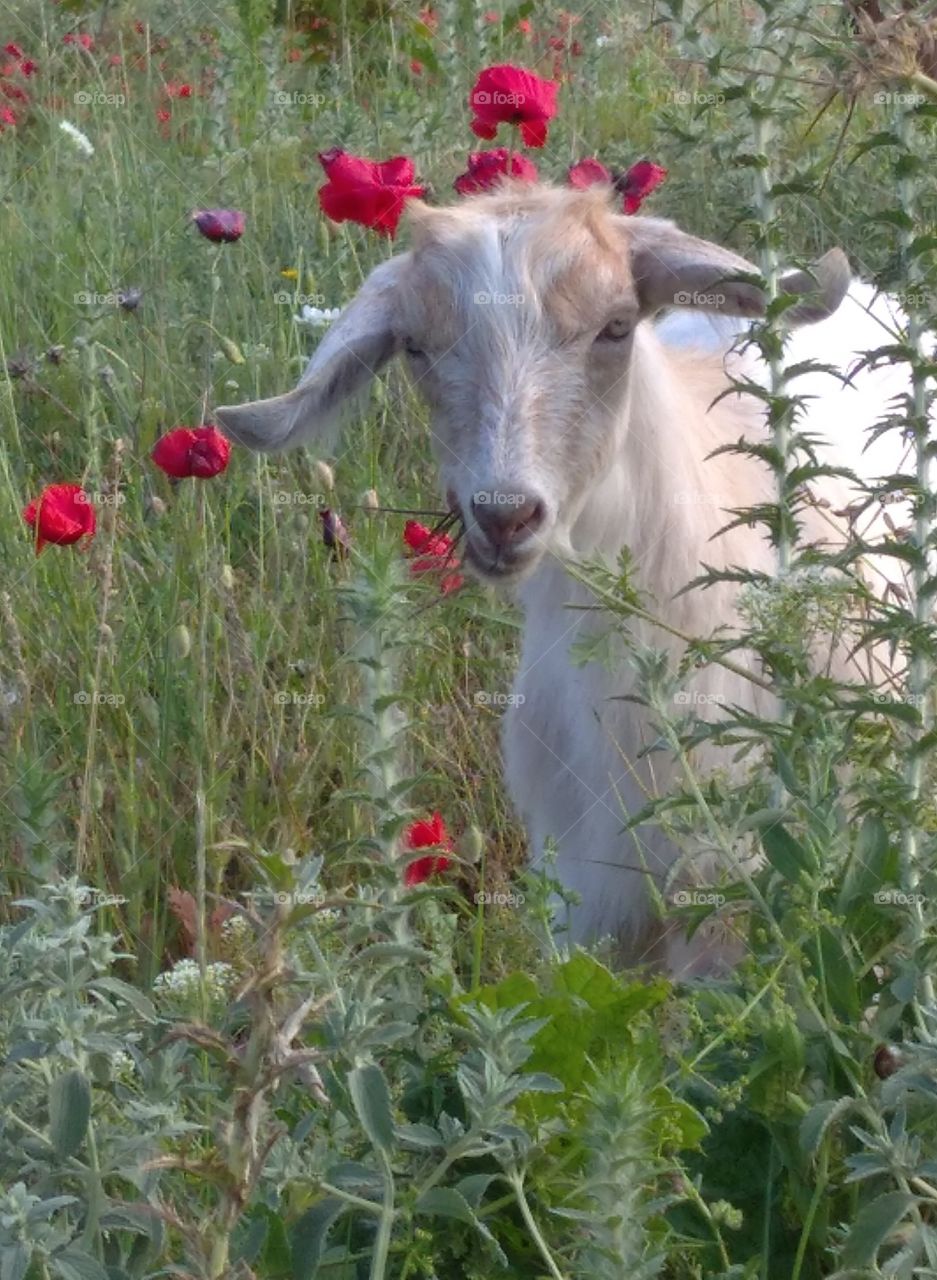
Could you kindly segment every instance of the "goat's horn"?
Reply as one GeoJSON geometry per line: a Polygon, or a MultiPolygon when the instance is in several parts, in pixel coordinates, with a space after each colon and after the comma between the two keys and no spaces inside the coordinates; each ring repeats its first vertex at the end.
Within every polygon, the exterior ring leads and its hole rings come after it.
{"type": "Polygon", "coordinates": [[[814,323],[827,318],[835,312],[845,297],[852,280],[852,274],[846,254],[839,248],[833,248],[821,257],[808,271],[800,270],[784,275],[779,282],[779,290],[784,293],[803,295],[805,300],[794,305],[785,314],[785,322],[795,326],[814,323]]]}

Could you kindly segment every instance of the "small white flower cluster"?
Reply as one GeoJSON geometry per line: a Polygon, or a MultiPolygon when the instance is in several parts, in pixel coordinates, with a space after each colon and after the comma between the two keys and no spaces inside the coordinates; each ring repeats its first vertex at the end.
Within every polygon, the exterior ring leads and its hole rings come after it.
{"type": "Polygon", "coordinates": [[[300,314],[293,318],[296,323],[303,326],[313,328],[323,327],[332,323],[340,314],[340,308],[321,308],[304,304],[300,314]]]}
{"type": "MultiPolygon", "coordinates": [[[[173,1002],[185,1002],[197,998],[201,982],[199,967],[194,959],[186,958],[177,961],[169,971],[159,974],[154,981],[154,990],[160,995],[168,996],[173,1002]]],[[[224,962],[212,962],[206,966],[205,975],[207,993],[210,999],[224,1001],[237,980],[237,974],[233,966],[224,962]]]]}

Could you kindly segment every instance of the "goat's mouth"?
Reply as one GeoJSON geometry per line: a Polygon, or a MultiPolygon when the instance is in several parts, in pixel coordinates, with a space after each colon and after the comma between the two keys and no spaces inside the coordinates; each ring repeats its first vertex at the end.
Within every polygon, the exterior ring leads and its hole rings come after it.
{"type": "Polygon", "coordinates": [[[465,542],[464,563],[476,577],[486,582],[502,585],[519,581],[533,570],[541,558],[539,550],[494,551],[489,548],[481,548],[475,545],[469,536],[465,542]]]}

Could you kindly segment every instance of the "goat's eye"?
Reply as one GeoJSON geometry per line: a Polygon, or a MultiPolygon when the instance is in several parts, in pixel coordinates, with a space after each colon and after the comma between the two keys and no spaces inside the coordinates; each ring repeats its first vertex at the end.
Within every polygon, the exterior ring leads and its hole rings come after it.
{"type": "Polygon", "coordinates": [[[628,338],[632,331],[632,326],[629,320],[622,318],[614,318],[608,322],[598,336],[598,341],[604,341],[621,342],[628,338]]]}

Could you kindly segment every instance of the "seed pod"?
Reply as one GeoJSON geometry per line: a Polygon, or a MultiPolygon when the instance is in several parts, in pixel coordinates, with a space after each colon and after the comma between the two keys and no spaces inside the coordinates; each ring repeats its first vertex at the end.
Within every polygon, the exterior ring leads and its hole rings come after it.
{"type": "Polygon", "coordinates": [[[233,340],[223,336],[218,339],[224,353],[231,362],[237,365],[244,365],[245,359],[238,346],[233,340]]]}
{"type": "Polygon", "coordinates": [[[156,495],[153,495],[149,498],[148,505],[151,512],[157,518],[166,514],[167,506],[163,499],[156,495]]]}
{"type": "Polygon", "coordinates": [[[318,480],[325,492],[332,492],[334,489],[334,473],[331,467],[325,462],[320,460],[315,462],[314,469],[318,480]]]}
{"type": "Polygon", "coordinates": [[[192,642],[190,631],[183,623],[173,628],[169,637],[169,645],[171,656],[179,661],[187,658],[191,652],[192,642]]]}
{"type": "Polygon", "coordinates": [[[378,494],[376,490],[372,488],[365,491],[361,496],[360,505],[368,515],[372,515],[378,511],[380,506],[378,494]]]}
{"type": "Polygon", "coordinates": [[[235,583],[234,573],[231,565],[226,563],[222,567],[220,574],[221,585],[227,590],[233,590],[235,583]]]}

